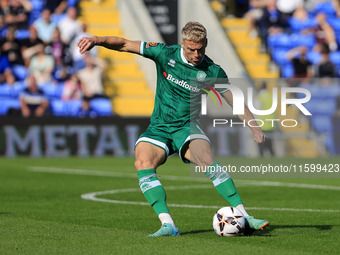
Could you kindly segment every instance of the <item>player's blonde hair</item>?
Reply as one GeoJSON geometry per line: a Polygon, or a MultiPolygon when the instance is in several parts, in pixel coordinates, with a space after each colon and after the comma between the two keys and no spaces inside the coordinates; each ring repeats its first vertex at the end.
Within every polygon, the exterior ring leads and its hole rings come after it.
{"type": "Polygon", "coordinates": [[[187,40],[195,42],[195,43],[204,41],[207,37],[207,32],[204,26],[198,22],[188,22],[183,28],[181,32],[182,36],[182,40],[187,40]]]}

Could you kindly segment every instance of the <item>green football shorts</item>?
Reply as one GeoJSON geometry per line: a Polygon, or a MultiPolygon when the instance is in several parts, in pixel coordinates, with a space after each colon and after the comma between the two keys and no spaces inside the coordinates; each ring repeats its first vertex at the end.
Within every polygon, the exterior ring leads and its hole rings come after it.
{"type": "Polygon", "coordinates": [[[166,153],[166,157],[174,153],[178,152],[181,158],[184,163],[190,163],[184,156],[188,148],[190,141],[197,139],[202,139],[210,142],[209,138],[205,134],[200,127],[198,123],[188,123],[183,126],[180,126],[172,124],[153,124],[151,123],[147,129],[140,137],[136,142],[135,146],[141,142],[147,142],[157,146],[163,149],[166,153]]]}

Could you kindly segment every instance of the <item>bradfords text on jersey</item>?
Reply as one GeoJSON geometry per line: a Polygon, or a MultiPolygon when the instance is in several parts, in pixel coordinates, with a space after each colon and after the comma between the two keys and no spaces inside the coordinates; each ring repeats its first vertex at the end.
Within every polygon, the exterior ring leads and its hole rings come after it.
{"type": "Polygon", "coordinates": [[[198,87],[189,85],[186,81],[182,80],[181,81],[175,78],[170,74],[167,74],[166,79],[182,87],[190,90],[194,92],[198,92],[201,90],[198,87]]]}

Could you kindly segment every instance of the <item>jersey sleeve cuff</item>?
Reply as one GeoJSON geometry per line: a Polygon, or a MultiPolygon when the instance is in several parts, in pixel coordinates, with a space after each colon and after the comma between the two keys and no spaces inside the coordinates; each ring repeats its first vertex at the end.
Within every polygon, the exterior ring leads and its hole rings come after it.
{"type": "Polygon", "coordinates": [[[142,55],[144,55],[144,46],[145,42],[143,41],[141,41],[140,44],[140,49],[138,50],[140,50],[139,54],[142,55]]]}

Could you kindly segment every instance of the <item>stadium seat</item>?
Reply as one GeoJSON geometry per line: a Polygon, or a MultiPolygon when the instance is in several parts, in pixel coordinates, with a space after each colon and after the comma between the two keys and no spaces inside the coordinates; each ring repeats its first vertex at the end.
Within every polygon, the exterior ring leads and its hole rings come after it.
{"type": "Polygon", "coordinates": [[[290,37],[290,44],[294,45],[292,46],[294,47],[301,46],[305,46],[309,48],[311,50],[314,46],[316,42],[315,36],[313,35],[306,35],[296,34],[292,34],[290,37]]]}
{"type": "Polygon", "coordinates": [[[331,52],[330,54],[330,58],[331,62],[332,62],[336,65],[340,65],[340,52],[338,51],[334,52],[331,52]]]}
{"type": "Polygon", "coordinates": [[[96,112],[97,112],[98,116],[112,116],[112,106],[110,100],[106,98],[95,98],[90,101],[90,105],[92,109],[96,112]]]}
{"type": "Polygon", "coordinates": [[[16,29],[15,35],[16,39],[21,40],[29,38],[29,36],[30,34],[28,29],[18,29],[17,31],[16,29]]]}
{"type": "Polygon", "coordinates": [[[27,76],[29,72],[27,68],[26,69],[24,65],[15,65],[12,67],[12,71],[14,75],[17,79],[17,80],[21,81],[25,80],[25,79],[27,76]]]}
{"type": "Polygon", "coordinates": [[[321,58],[321,54],[318,52],[312,51],[307,52],[307,56],[306,54],[308,60],[313,64],[316,64],[320,62],[321,58]]]}
{"type": "Polygon", "coordinates": [[[331,118],[330,116],[326,116],[318,115],[316,116],[312,116],[311,120],[312,124],[312,127],[320,134],[327,133],[331,133],[332,129],[332,123],[331,118]]]}
{"type": "Polygon", "coordinates": [[[0,115],[6,115],[9,109],[13,108],[18,109],[20,109],[20,101],[18,99],[4,98],[2,100],[1,98],[0,111],[0,115]]]}
{"type": "Polygon", "coordinates": [[[334,8],[331,2],[332,1],[324,1],[326,2],[321,2],[316,4],[314,10],[314,15],[318,14],[316,13],[321,13],[321,12],[326,14],[328,18],[336,15],[335,9],[334,8]]]}
{"type": "Polygon", "coordinates": [[[49,82],[51,83],[46,83],[40,86],[39,87],[49,99],[60,99],[62,94],[63,88],[63,83],[55,84],[57,83],[49,82]]]}
{"type": "Polygon", "coordinates": [[[300,33],[301,30],[307,29],[313,27],[317,25],[317,22],[313,19],[309,18],[303,22],[293,17],[288,20],[288,23],[293,33],[300,33]]]}
{"type": "Polygon", "coordinates": [[[288,63],[284,65],[281,68],[281,76],[284,78],[289,78],[293,76],[294,74],[294,68],[292,64],[290,63],[288,63]]]}
{"type": "Polygon", "coordinates": [[[54,100],[50,101],[50,105],[51,111],[54,116],[68,116],[68,112],[67,107],[64,101],[56,99],[57,100],[54,100]]]}
{"type": "Polygon", "coordinates": [[[7,84],[2,84],[4,85],[0,85],[0,97],[11,97],[12,93],[12,91],[11,86],[7,84]]]}
{"type": "Polygon", "coordinates": [[[285,50],[277,50],[272,53],[272,57],[275,62],[281,67],[282,67],[287,64],[291,63],[291,62],[287,57],[287,52],[289,51],[285,50]]]}
{"type": "Polygon", "coordinates": [[[80,100],[73,100],[67,101],[67,109],[68,115],[73,117],[77,117],[77,115],[81,107],[82,101],[82,100],[78,99],[80,100]]]}
{"type": "Polygon", "coordinates": [[[24,82],[17,82],[12,86],[11,95],[13,98],[17,98],[19,97],[21,92],[26,86],[24,82]]]}
{"type": "Polygon", "coordinates": [[[340,19],[338,18],[331,18],[327,19],[327,20],[330,25],[331,25],[334,30],[335,34],[338,34],[340,31],[340,19]]]}
{"type": "Polygon", "coordinates": [[[310,101],[314,104],[314,116],[320,115],[323,116],[331,116],[335,113],[336,107],[336,101],[334,98],[333,100],[331,99],[326,100],[322,99],[313,99],[313,97],[310,101]]]}
{"type": "Polygon", "coordinates": [[[290,36],[287,34],[282,34],[278,35],[269,35],[267,41],[269,49],[278,50],[287,50],[292,48],[293,47],[290,36]]]}

